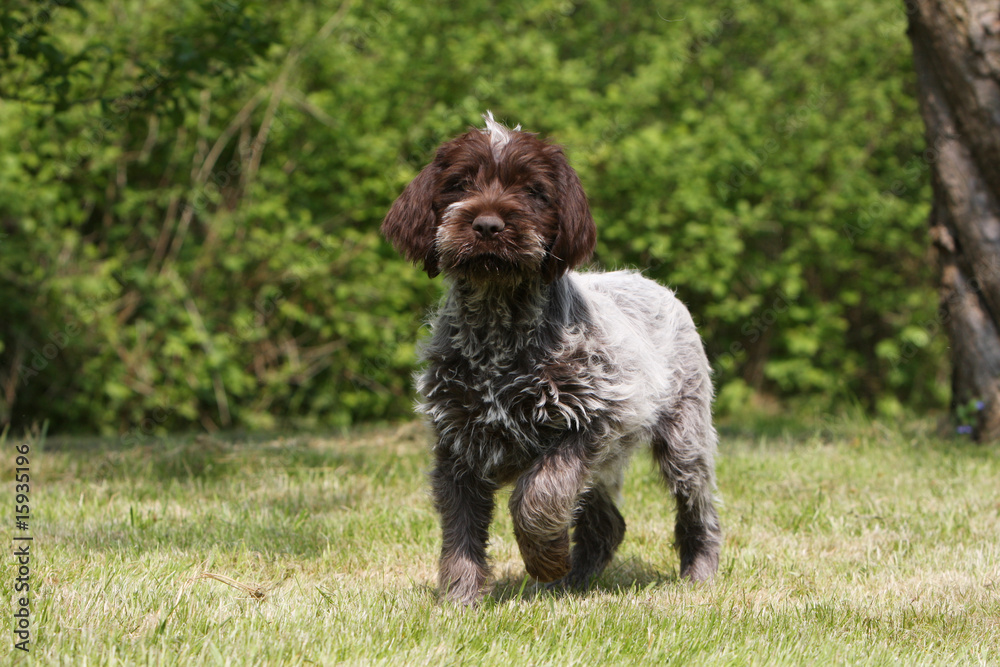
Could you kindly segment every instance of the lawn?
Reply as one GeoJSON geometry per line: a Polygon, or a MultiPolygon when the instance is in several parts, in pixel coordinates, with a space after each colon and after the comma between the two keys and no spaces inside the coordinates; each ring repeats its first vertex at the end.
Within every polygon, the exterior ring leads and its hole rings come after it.
{"type": "MultiPolygon", "coordinates": [[[[102,665],[107,664],[525,664],[998,664],[1000,653],[1000,470],[996,449],[935,437],[927,423],[894,425],[857,420],[765,430],[723,429],[718,467],[725,541],[719,576],[712,585],[692,587],[677,580],[677,557],[671,548],[673,508],[644,454],[633,463],[622,509],[629,529],[617,559],[589,593],[556,595],[526,581],[506,513],[500,512],[491,535],[497,587],[481,608],[468,611],[439,603],[434,582],[439,533],[427,491],[428,437],[417,423],[329,436],[198,436],[147,440],[125,448],[116,440],[31,439],[31,652],[14,651],[10,632],[4,652],[24,664],[102,665]]],[[[26,440],[7,437],[2,481],[13,505],[15,445],[26,440]]],[[[5,557],[0,585],[7,600],[14,599],[15,561],[5,557]]]]}

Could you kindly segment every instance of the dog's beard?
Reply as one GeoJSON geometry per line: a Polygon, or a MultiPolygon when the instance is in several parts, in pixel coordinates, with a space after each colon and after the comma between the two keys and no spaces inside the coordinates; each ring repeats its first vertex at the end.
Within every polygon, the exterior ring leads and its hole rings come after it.
{"type": "Polygon", "coordinates": [[[514,258],[488,253],[483,253],[463,258],[453,262],[442,261],[441,266],[444,273],[450,277],[476,283],[508,284],[513,285],[519,284],[540,272],[540,262],[531,257],[525,258],[514,258]]]}
{"type": "Polygon", "coordinates": [[[439,227],[437,238],[438,261],[443,272],[450,277],[474,282],[519,283],[539,273],[546,253],[542,239],[532,232],[515,235],[509,231],[506,237],[484,240],[450,225],[439,227]]]}

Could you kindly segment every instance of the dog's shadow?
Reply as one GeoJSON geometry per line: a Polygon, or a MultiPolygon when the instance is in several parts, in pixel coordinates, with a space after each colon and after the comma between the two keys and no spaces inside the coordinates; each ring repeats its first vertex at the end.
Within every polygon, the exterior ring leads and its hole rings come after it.
{"type": "Polygon", "coordinates": [[[534,580],[521,569],[513,567],[497,579],[491,593],[487,596],[497,604],[504,604],[519,600],[531,600],[541,597],[563,598],[568,596],[581,597],[603,593],[616,593],[648,589],[659,586],[677,584],[680,580],[676,570],[665,574],[638,558],[631,557],[624,559],[615,559],[600,576],[585,588],[566,587],[558,584],[543,584],[534,580]]]}

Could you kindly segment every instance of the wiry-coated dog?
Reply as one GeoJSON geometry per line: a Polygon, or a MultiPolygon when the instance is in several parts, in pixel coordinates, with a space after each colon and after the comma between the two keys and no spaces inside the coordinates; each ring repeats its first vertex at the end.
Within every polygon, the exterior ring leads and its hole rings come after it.
{"type": "Polygon", "coordinates": [[[451,285],[423,354],[428,365],[418,380],[422,409],[437,435],[431,487],[444,532],[438,583],[447,598],[472,605],[486,592],[489,568],[486,548],[496,493],[501,484],[515,484],[509,503],[516,538],[528,573],[539,581],[586,587],[608,564],[625,534],[625,522],[617,507],[628,458],[641,443],[648,443],[677,504],[675,536],[680,553],[681,576],[696,581],[710,580],[718,566],[721,533],[713,497],[716,435],[712,425],[710,368],[691,315],[671,291],[632,272],[580,273],[569,271],[592,255],[596,230],[580,180],[559,148],[531,134],[499,125],[488,113],[485,130],[473,130],[441,146],[432,162],[411,182],[388,212],[381,231],[408,259],[421,263],[429,275],[446,274],[451,285]]]}

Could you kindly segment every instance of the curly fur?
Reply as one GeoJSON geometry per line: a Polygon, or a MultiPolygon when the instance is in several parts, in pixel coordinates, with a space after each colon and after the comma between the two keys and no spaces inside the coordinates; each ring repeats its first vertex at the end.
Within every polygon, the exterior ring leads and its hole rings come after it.
{"type": "Polygon", "coordinates": [[[585,587],[605,568],[624,537],[625,523],[617,508],[628,458],[640,444],[648,443],[677,504],[676,537],[683,577],[700,582],[711,578],[717,570],[721,535],[713,494],[716,436],[711,420],[712,389],[709,365],[690,313],[671,291],[633,272],[581,273],[570,270],[590,257],[597,236],[580,181],[559,148],[529,133],[504,127],[487,114],[485,130],[473,130],[445,144],[388,211],[382,231],[407,258],[421,263],[431,276],[443,272],[450,280],[450,289],[433,322],[432,335],[423,352],[427,369],[417,378],[422,410],[436,434],[432,488],[443,531],[439,584],[447,598],[473,605],[488,591],[487,541],[497,488],[513,483],[510,506],[516,538],[528,573],[540,581],[585,587]]]}

